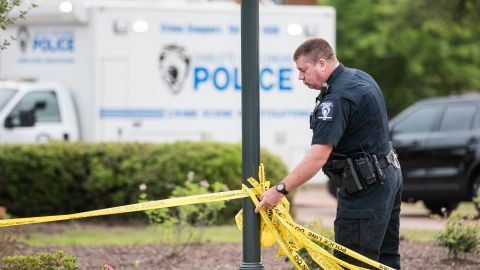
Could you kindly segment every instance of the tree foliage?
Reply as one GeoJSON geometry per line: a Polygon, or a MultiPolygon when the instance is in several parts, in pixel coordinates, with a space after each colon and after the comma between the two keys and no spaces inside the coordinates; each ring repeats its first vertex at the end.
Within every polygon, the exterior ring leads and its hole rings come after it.
{"type": "MultiPolygon", "coordinates": [[[[18,19],[25,19],[28,11],[33,8],[38,6],[32,2],[25,10],[15,10],[22,6],[23,0],[0,0],[0,26],[1,32],[6,31],[9,26],[14,24],[18,19]]],[[[4,38],[0,39],[0,52],[6,49],[10,44],[12,40],[16,40],[14,36],[10,36],[9,38],[4,38]]]]}
{"type": "Polygon", "coordinates": [[[475,0],[365,0],[361,1],[339,0],[324,0],[320,3],[335,6],[337,13],[337,53],[340,60],[348,66],[365,70],[375,78],[383,90],[390,116],[394,115],[407,106],[421,98],[462,93],[480,90],[480,49],[478,45],[480,40],[480,2],[475,0]]]}

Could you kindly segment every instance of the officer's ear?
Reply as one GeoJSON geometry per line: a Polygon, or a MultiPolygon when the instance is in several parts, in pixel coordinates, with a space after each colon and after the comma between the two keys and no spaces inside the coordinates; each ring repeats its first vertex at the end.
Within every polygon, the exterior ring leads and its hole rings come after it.
{"type": "Polygon", "coordinates": [[[326,69],[327,62],[326,61],[324,58],[320,58],[317,63],[319,65],[320,69],[320,70],[324,72],[326,69]]]}

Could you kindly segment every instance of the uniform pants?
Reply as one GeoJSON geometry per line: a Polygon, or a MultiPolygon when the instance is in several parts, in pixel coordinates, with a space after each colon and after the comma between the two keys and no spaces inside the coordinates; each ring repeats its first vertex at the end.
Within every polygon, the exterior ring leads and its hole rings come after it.
{"type": "MultiPolygon", "coordinates": [[[[400,224],[399,220],[401,200],[401,195],[403,184],[403,178],[400,170],[390,165],[383,169],[385,176],[384,182],[378,182],[373,184],[366,189],[352,194],[348,194],[343,187],[339,189],[337,198],[338,202],[336,219],[334,224],[335,236],[335,241],[340,244],[365,256],[396,269],[400,269],[399,238],[399,228],[400,224]]],[[[342,253],[335,251],[335,256],[352,264],[368,268],[374,268],[363,263],[342,253]]]]}

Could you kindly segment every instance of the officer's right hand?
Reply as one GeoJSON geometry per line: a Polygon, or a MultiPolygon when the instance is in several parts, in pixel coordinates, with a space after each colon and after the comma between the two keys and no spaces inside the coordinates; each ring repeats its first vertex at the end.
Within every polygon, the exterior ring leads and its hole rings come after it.
{"type": "Polygon", "coordinates": [[[262,207],[267,207],[265,208],[271,209],[277,205],[283,197],[284,195],[281,193],[277,191],[275,187],[272,187],[263,193],[260,197],[260,203],[256,206],[255,211],[255,213],[258,213],[262,207]]]}

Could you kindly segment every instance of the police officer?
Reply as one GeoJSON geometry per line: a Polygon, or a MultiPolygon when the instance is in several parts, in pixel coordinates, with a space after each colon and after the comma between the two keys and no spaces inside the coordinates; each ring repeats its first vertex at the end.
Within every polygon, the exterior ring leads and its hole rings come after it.
{"type": "MultiPolygon", "coordinates": [[[[272,208],[288,193],[303,184],[311,178],[323,167],[324,172],[339,185],[337,197],[338,201],[336,219],[334,225],[336,242],[364,255],[396,269],[400,269],[399,240],[399,220],[402,184],[403,180],[396,155],[391,147],[387,115],[384,101],[380,88],[371,76],[360,70],[347,68],[338,61],[330,44],[322,38],[313,38],[300,45],[294,53],[294,60],[299,73],[299,79],[309,88],[320,92],[316,100],[316,106],[311,116],[310,127],[314,131],[310,150],[300,163],[278,184],[262,194],[256,212],[262,207],[272,208]]],[[[351,263],[364,267],[368,266],[346,255],[336,251],[335,256],[351,263]]]]}

